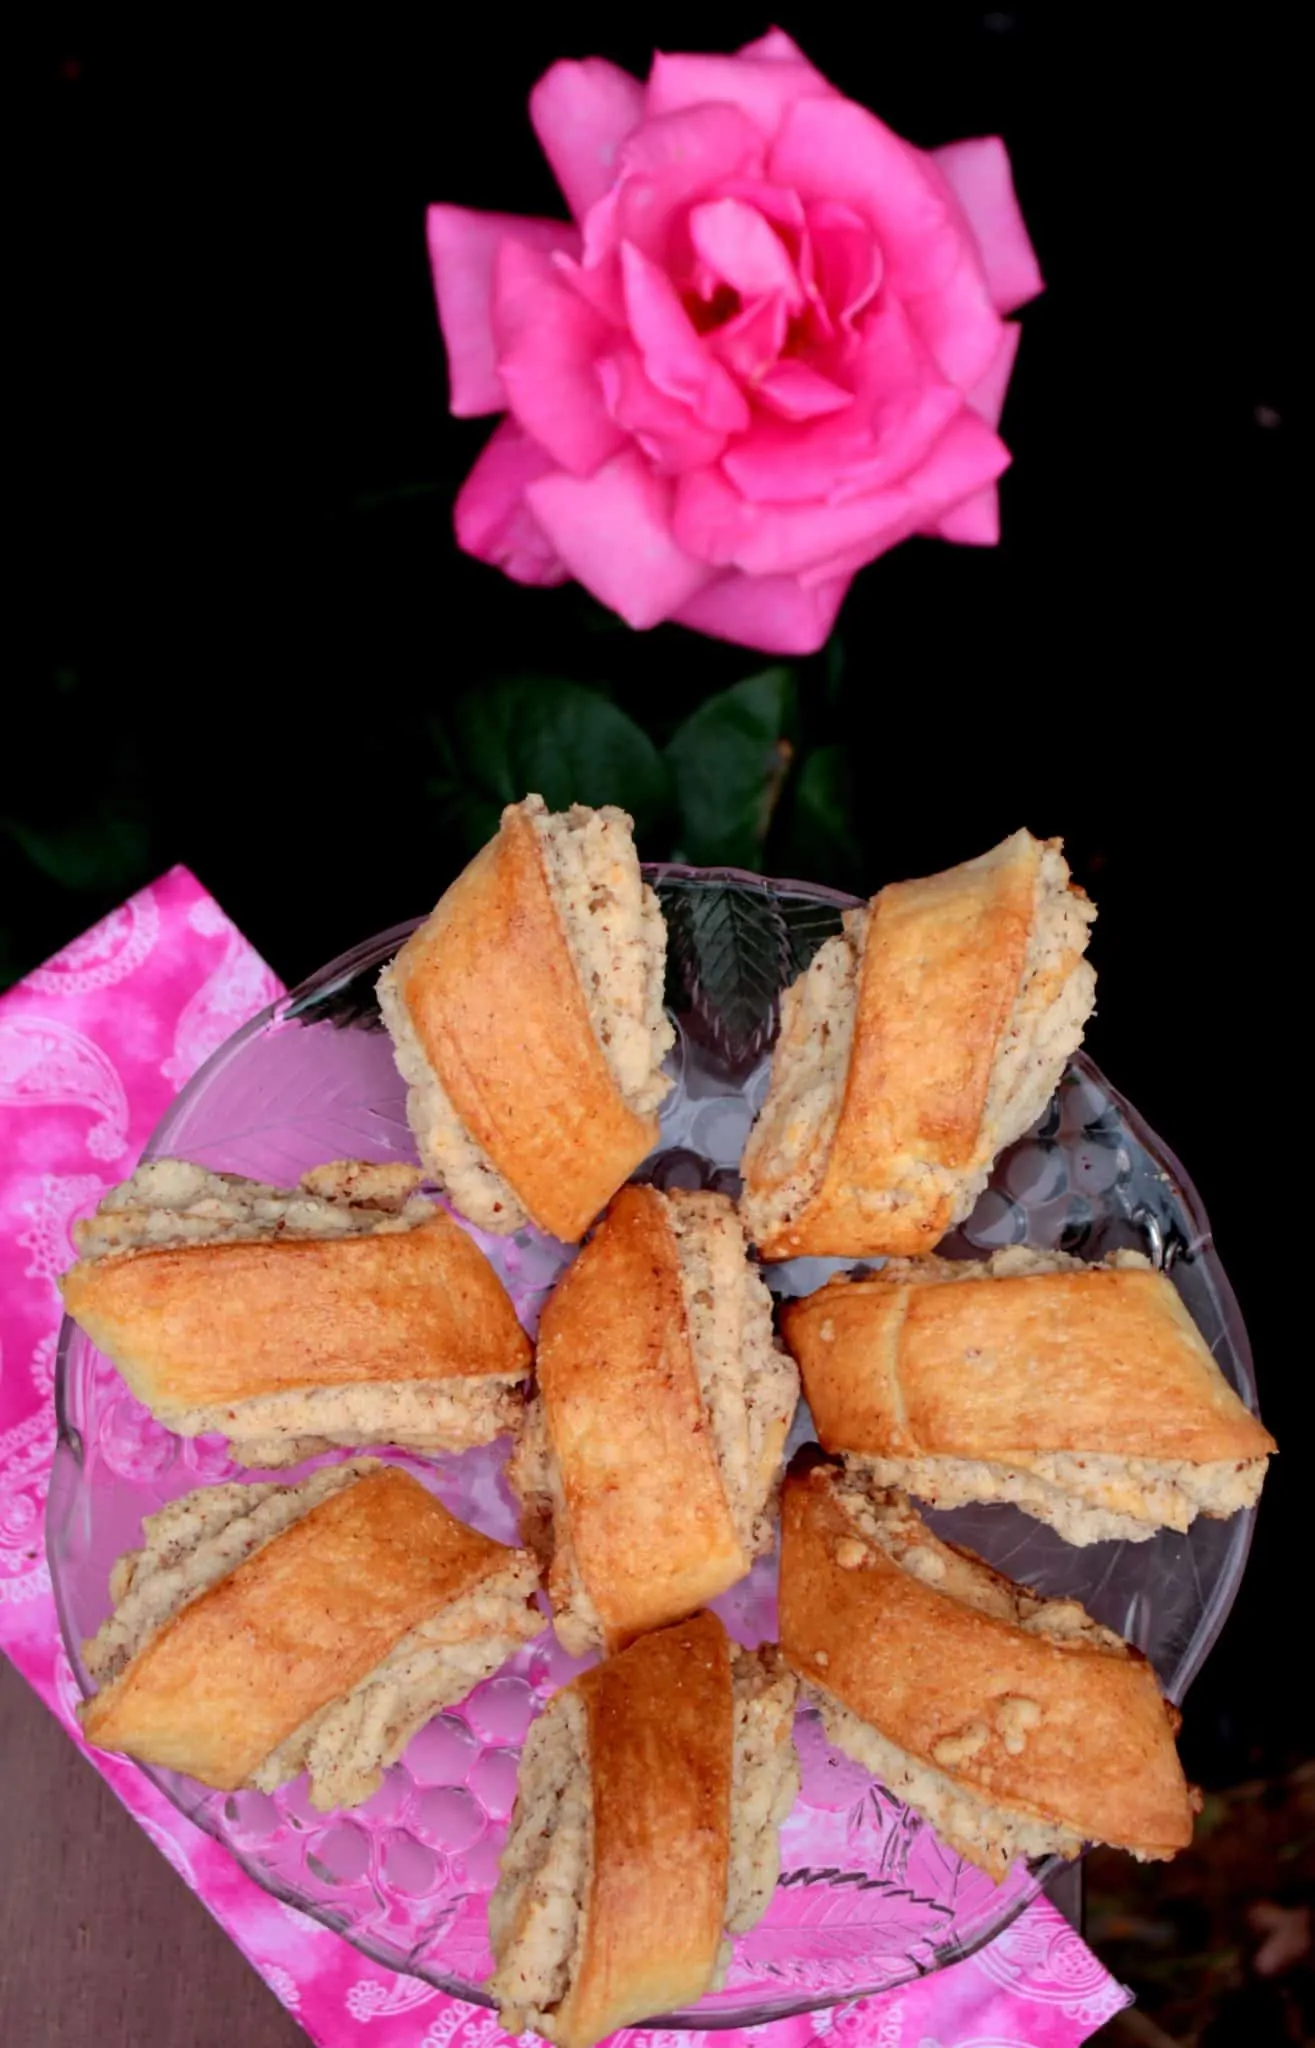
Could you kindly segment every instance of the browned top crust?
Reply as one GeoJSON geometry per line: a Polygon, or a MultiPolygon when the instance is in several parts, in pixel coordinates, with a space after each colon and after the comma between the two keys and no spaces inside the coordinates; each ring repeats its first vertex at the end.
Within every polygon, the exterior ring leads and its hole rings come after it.
{"type": "Polygon", "coordinates": [[[658,1118],[635,1113],[624,1100],[596,1038],[532,824],[521,806],[505,810],[500,830],[449,888],[430,917],[403,947],[392,970],[398,994],[425,1055],[464,1126],[539,1227],[565,1242],[577,1242],[608,1200],[657,1141],[658,1118]]]}

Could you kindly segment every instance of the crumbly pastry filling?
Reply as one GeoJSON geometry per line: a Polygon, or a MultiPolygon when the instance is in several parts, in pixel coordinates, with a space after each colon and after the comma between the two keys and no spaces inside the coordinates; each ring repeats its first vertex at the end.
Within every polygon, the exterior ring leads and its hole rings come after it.
{"type": "MultiPolygon", "coordinates": [[[[1185,1532],[1199,1513],[1222,1519],[1254,1504],[1263,1488],[1267,1462],[1264,1458],[1214,1461],[1159,1460],[1073,1450],[1034,1454],[1020,1452],[1008,1461],[931,1456],[911,1459],[847,1456],[846,1465],[879,1487],[898,1487],[935,1506],[950,1508],[978,1502],[1009,1502],[1056,1529],[1065,1540],[1078,1546],[1106,1540],[1145,1541],[1162,1527],[1185,1532]]],[[[1008,1247],[982,1262],[891,1260],[883,1269],[883,1277],[903,1285],[937,1285],[1094,1268],[1066,1254],[1008,1247]]],[[[1105,1270],[1153,1270],[1149,1259],[1129,1250],[1115,1252],[1099,1264],[1105,1270]]]]}
{"type": "Polygon", "coordinates": [[[741,1934],[756,1924],[768,1907],[780,1873],[779,1831],[798,1794],[801,1776],[791,1733],[798,1685],[774,1644],[752,1652],[732,1644],[733,1746],[730,1846],[725,1926],[730,1934],[741,1934]]]}
{"type": "Polygon", "coordinates": [[[935,1768],[919,1762],[833,1698],[809,1684],[818,1702],[827,1739],[876,1777],[895,1796],[921,1813],[945,1842],[966,1859],[1000,1880],[1018,1856],[1034,1858],[1057,1854],[1071,1860],[1079,1854],[1084,1844],[1071,1830],[994,1806],[935,1768]]]}
{"type": "Polygon", "coordinates": [[[295,1189],[279,1188],[177,1159],[159,1159],[140,1166],[130,1179],[107,1193],[92,1216],[74,1225],[74,1240],[81,1257],[91,1259],[142,1249],[285,1238],[324,1240],[410,1231],[433,1217],[433,1204],[415,1193],[422,1177],[417,1169],[400,1163],[336,1162],[310,1170],[295,1189]]]}
{"type": "Polygon", "coordinates": [[[978,1502],[1005,1502],[1019,1506],[1076,1546],[1109,1540],[1146,1541],[1162,1527],[1186,1532],[1199,1512],[1221,1519],[1255,1503],[1264,1482],[1266,1460],[1217,1461],[1201,1464],[1068,1452],[1019,1457],[1017,1463],[951,1458],[899,1459],[846,1457],[846,1465],[869,1476],[878,1487],[901,1487],[934,1507],[951,1508],[978,1502]]]}
{"type": "Polygon", "coordinates": [[[296,1463],[327,1448],[399,1444],[421,1451],[460,1450],[485,1443],[514,1428],[523,1404],[523,1377],[482,1376],[302,1389],[249,1398],[237,1406],[216,1404],[158,1412],[176,1433],[187,1436],[216,1432],[228,1437],[234,1456],[253,1469],[274,1469],[296,1463]]]}
{"type": "MultiPolygon", "coordinates": [[[[328,1704],[273,1751],[252,1776],[251,1784],[266,1792],[307,1770],[313,1804],[325,1811],[356,1804],[376,1790],[383,1771],[440,1707],[464,1696],[541,1628],[541,1616],[529,1605],[538,1579],[531,1559],[511,1554],[506,1565],[399,1640],[386,1657],[344,1695],[328,1704]]],[[[219,1485],[186,1495],[144,1521],[145,1545],[118,1560],[109,1585],[116,1609],[85,1649],[88,1672],[101,1687],[114,1680],[178,1612],[324,1501],[378,1466],[367,1459],[324,1470],[292,1488],[269,1483],[219,1485]]]]}
{"type": "Polygon", "coordinates": [[[537,1393],[526,1407],[517,1442],[507,1468],[507,1479],[521,1506],[521,1540],[534,1551],[545,1571],[556,1634],[570,1656],[584,1656],[603,1641],[603,1625],[579,1570],[571,1534],[558,1462],[552,1449],[543,1400],[537,1393]]]}
{"type": "Polygon", "coordinates": [[[525,1225],[529,1218],[517,1196],[467,1130],[429,1062],[397,985],[392,964],[384,968],[376,985],[381,1013],[392,1040],[395,1063],[408,1088],[406,1116],[426,1170],[445,1190],[460,1213],[481,1228],[497,1234],[509,1234],[525,1225]]]}
{"type": "Polygon", "coordinates": [[[307,1771],[312,1805],[323,1811],[355,1806],[378,1789],[384,1770],[399,1757],[411,1739],[442,1707],[465,1697],[477,1684],[500,1668],[521,1644],[540,1632],[542,1617],[529,1604],[538,1579],[531,1561],[513,1555],[505,1566],[400,1639],[387,1656],[342,1697],[328,1704],[274,1750],[250,1780],[256,1788],[267,1792],[307,1771]]]}
{"type": "Polygon", "coordinates": [[[1056,846],[1042,846],[1037,878],[1034,916],[1019,986],[1007,1025],[995,1053],[984,1107],[975,1173],[961,1186],[951,1223],[967,1218],[986,1184],[995,1158],[1022,1136],[1041,1118],[1070,1057],[1078,1048],[1095,999],[1095,971],[1083,955],[1096,907],[1071,887],[1068,866],[1056,846]]]}
{"type": "Polygon", "coordinates": [[[578,1973],[586,1933],[593,1860],[593,1801],[588,1763],[586,1710],[578,1695],[567,1689],[556,1696],[528,1731],[522,1753],[512,1825],[502,1856],[498,1884],[489,1902],[489,1938],[497,1966],[488,1986],[506,2031],[551,2033],[551,2018],[578,1973]]]}
{"type": "MultiPolygon", "coordinates": [[[[1079,1641],[1124,1657],[1128,1654],[1125,1640],[1092,1619],[1077,1601],[1048,1599],[997,1574],[992,1568],[937,1538],[913,1508],[898,1495],[892,1497],[867,1484],[864,1477],[851,1469],[835,1486],[835,1499],[854,1527],[855,1536],[875,1546],[914,1577],[980,1612],[1055,1641],[1079,1641]]],[[[861,1543],[838,1557],[850,1569],[862,1563],[861,1543]]]]}
{"type": "Polygon", "coordinates": [[[709,1421],[722,1482],[739,1539],[750,1557],[770,1549],[773,1539],[769,1509],[779,1482],[782,1453],[800,1391],[797,1369],[773,1337],[771,1295],[747,1256],[742,1226],[728,1198],[708,1192],[676,1192],[666,1197],[668,1218],[676,1242],[687,1327],[704,1409],[709,1421]]]}
{"type": "Polygon", "coordinates": [[[550,813],[541,797],[529,796],[521,806],[534,828],[553,896],[596,1037],[621,1095],[636,1114],[649,1114],[659,1106],[671,1085],[661,1065],[674,1040],[674,1029],[663,1008],[666,949],[666,927],[654,892],[643,881],[632,838],[632,819],[618,808],[574,805],[562,813],[550,813]]]}
{"type": "Polygon", "coordinates": [[[772,1064],[768,1094],[747,1141],[742,1164],[745,1187],[741,1208],[751,1239],[766,1240],[807,1205],[820,1187],[840,1118],[854,1034],[858,989],[869,917],[867,908],[844,914],[842,933],[823,942],[806,971],[781,997],[781,1029],[772,1064]]]}

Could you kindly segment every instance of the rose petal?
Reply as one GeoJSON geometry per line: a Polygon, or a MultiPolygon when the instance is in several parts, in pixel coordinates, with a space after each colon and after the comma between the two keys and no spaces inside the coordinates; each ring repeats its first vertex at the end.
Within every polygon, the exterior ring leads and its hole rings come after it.
{"type": "Polygon", "coordinates": [[[599,360],[598,372],[608,413],[636,441],[661,474],[672,475],[716,461],[725,447],[725,436],[700,424],[687,406],[659,391],[646,375],[636,350],[627,344],[599,360]]]}
{"type": "MultiPolygon", "coordinates": [[[[928,529],[943,539],[961,544],[987,546],[998,544],[1000,536],[999,495],[995,485],[991,485],[951,509],[928,529]]],[[[998,425],[1021,336],[1021,329],[1014,323],[1006,323],[1004,340],[995,360],[982,381],[968,395],[968,403],[992,428],[998,425]]]]}
{"type": "Polygon", "coordinates": [[[776,227],[797,232],[803,229],[805,222],[804,205],[797,194],[786,188],[755,180],[732,179],[714,188],[709,195],[710,200],[733,199],[752,207],[776,227]]]}
{"type": "Polygon", "coordinates": [[[998,544],[1000,537],[999,493],[996,485],[991,485],[971,496],[945,514],[926,531],[947,541],[965,545],[993,546],[998,544]]]}
{"type": "Polygon", "coordinates": [[[884,299],[879,311],[866,322],[852,352],[843,359],[843,378],[855,391],[850,410],[804,424],[785,425],[759,415],[748,433],[726,452],[724,467],[739,491],[752,502],[842,502],[896,482],[922,460],[963,406],[962,394],[942,376],[899,303],[884,299]]]}
{"type": "MultiPolygon", "coordinates": [[[[994,546],[999,540],[999,493],[994,482],[971,494],[942,515],[918,527],[918,532],[965,544],[994,546]]],[[[860,548],[830,560],[812,565],[800,574],[804,584],[824,580],[838,573],[853,573],[873,559],[869,551],[860,548]]],[[[908,536],[900,533],[897,540],[908,536]]]]}
{"type": "Polygon", "coordinates": [[[841,560],[871,559],[997,478],[1010,460],[1002,443],[976,415],[965,409],[945,432],[920,467],[895,485],[843,503],[751,504],[739,494],[720,467],[699,471],[677,480],[671,529],[678,544],[691,556],[717,567],[736,567],[751,575],[794,574],[841,560]]]}
{"type": "Polygon", "coordinates": [[[656,477],[635,450],[627,449],[586,480],[558,472],[531,484],[526,493],[528,505],[573,576],[635,629],[650,627],[683,607],[710,578],[709,568],[685,554],[673,538],[670,522],[672,484],[656,477]]]}
{"type": "Polygon", "coordinates": [[[563,468],[587,476],[624,445],[625,437],[606,413],[595,367],[600,352],[615,341],[615,331],[565,284],[548,256],[507,240],[499,250],[495,268],[493,325],[498,347],[498,367],[510,410],[525,429],[563,468]]]}
{"type": "Polygon", "coordinates": [[[787,421],[800,422],[835,413],[854,406],[854,394],[798,360],[785,359],[778,362],[758,380],[753,389],[753,396],[787,421]]]}
{"type": "Polygon", "coordinates": [[[512,421],[504,419],[493,432],[458,494],[453,514],[457,542],[464,551],[500,569],[521,583],[545,586],[567,581],[570,574],[524,501],[525,486],[553,470],[551,458],[512,421]]]}
{"type": "Polygon", "coordinates": [[[981,378],[999,346],[1001,324],[992,303],[979,255],[933,165],[866,110],[847,100],[803,100],[791,107],[769,155],[769,176],[798,190],[804,198],[834,201],[852,208],[873,225],[883,253],[887,287],[905,303],[946,376],[963,390],[981,378]]]}
{"type": "Polygon", "coordinates": [[[689,217],[689,232],[694,249],[717,280],[749,299],[780,293],[790,313],[801,311],[804,300],[797,273],[781,240],[759,211],[739,200],[725,198],[692,207],[689,217]]]}
{"type": "Polygon", "coordinates": [[[731,320],[703,337],[704,345],[738,378],[747,384],[761,377],[778,358],[785,341],[789,320],[785,305],[779,295],[747,306],[731,320]]]}
{"type": "Polygon", "coordinates": [[[743,430],[751,419],[747,402],[725,369],[711,356],[686,313],[667,275],[632,244],[623,243],[621,250],[623,284],[630,329],[642,357],[646,373],[659,390],[689,406],[703,425],[724,434],[743,430]]]}
{"type": "Polygon", "coordinates": [[[1002,341],[996,356],[983,377],[967,394],[967,401],[974,411],[992,427],[998,426],[1021,339],[1021,329],[1015,322],[1004,323],[1002,341]]]}
{"type": "Polygon", "coordinates": [[[739,58],[772,61],[807,63],[807,59],[800,48],[787,33],[773,27],[761,37],[741,47],[736,54],[739,58]]]}
{"type": "Polygon", "coordinates": [[[532,89],[529,105],[531,123],[574,217],[581,221],[591,206],[608,191],[616,178],[620,145],[644,118],[644,91],[637,79],[604,59],[591,58],[578,62],[563,60],[553,65],[532,89]]]}
{"type": "Polygon", "coordinates": [[[702,105],[647,121],[622,144],[619,185],[592,208],[584,225],[584,261],[591,266],[626,239],[665,264],[670,222],[693,202],[729,181],[761,181],[766,147],[761,133],[741,110],[730,105],[702,105]]]}
{"type": "Polygon", "coordinates": [[[833,323],[853,334],[859,314],[869,306],[880,286],[884,262],[870,226],[851,208],[824,201],[814,203],[805,209],[814,278],[833,323]]]}
{"type": "Polygon", "coordinates": [[[655,54],[647,85],[646,105],[649,116],[657,116],[704,104],[728,104],[740,107],[767,137],[775,134],[787,109],[804,97],[836,99],[835,89],[802,57],[778,52],[768,57],[691,54],[655,54]]]}
{"type": "Polygon", "coordinates": [[[1044,283],[1016,196],[1008,153],[999,136],[957,142],[933,151],[932,159],[948,182],[976,239],[993,301],[999,313],[1010,313],[1044,290],[1044,283]]]}
{"type": "Polygon", "coordinates": [[[842,575],[807,589],[792,577],[748,577],[732,571],[710,583],[675,613],[676,622],[706,634],[771,653],[806,655],[816,652],[828,639],[851,579],[842,575]]]}
{"type": "Polygon", "coordinates": [[[433,204],[427,213],[427,236],[439,317],[448,353],[451,412],[458,417],[473,417],[505,409],[507,401],[496,367],[496,349],[491,322],[494,264],[498,248],[508,239],[535,249],[579,251],[579,233],[568,224],[433,204]]]}
{"type": "Polygon", "coordinates": [[[559,252],[552,257],[553,264],[559,275],[593,310],[611,326],[620,330],[626,326],[626,312],[619,256],[611,253],[591,267],[559,252]]]}

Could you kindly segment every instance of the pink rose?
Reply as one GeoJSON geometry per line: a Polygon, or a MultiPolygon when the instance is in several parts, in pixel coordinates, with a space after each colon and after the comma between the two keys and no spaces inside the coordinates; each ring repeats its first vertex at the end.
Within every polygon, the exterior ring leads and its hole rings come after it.
{"type": "Polygon", "coordinates": [[[827,83],[787,36],[776,30],[732,56],[656,55],[645,86],[603,59],[556,63],[532,91],[530,117],[572,213],[575,225],[433,206],[428,236],[457,416],[506,412],[459,494],[454,518],[459,545],[523,583],[550,584],[574,577],[636,629],[669,620],[770,652],[809,653],[824,644],[855,571],[913,533],[987,545],[999,538],[996,481],[1010,458],[996,431],[1020,332],[1001,318],[1042,289],[1001,141],[988,137],[923,154],[827,83]]]}

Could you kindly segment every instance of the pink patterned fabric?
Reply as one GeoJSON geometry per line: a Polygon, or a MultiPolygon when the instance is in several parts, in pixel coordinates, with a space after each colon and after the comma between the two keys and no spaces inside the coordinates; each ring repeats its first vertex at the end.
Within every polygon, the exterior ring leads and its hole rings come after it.
{"type": "MultiPolygon", "coordinates": [[[[190,873],[176,867],[0,999],[0,1645],[77,1743],[75,1682],[60,1641],[44,1554],[42,1518],[54,1441],[53,1369],[61,1309],[54,1278],[71,1260],[70,1225],[129,1172],[171,1096],[242,1021],[281,992],[278,981],[190,873]]],[[[510,2048],[493,2015],[372,1964],[333,1933],[266,1895],[127,1763],[92,1752],[91,1760],[176,1871],[193,1888],[312,2039],[328,2048],[510,2048]]],[[[852,2048],[1073,2048],[1128,2002],[1128,1997],[1049,1903],[1038,1901],[998,1940],[960,1965],[887,1996],[751,2031],[775,2048],[805,2048],[828,2040],[852,2048]]],[[[704,2048],[704,2035],[627,2032],[614,2040],[667,2048],[704,2048]]],[[[750,2034],[720,2033],[707,2042],[746,2048],[750,2034]]]]}

